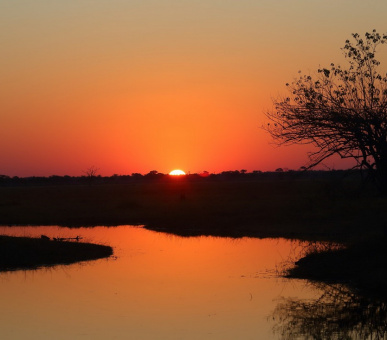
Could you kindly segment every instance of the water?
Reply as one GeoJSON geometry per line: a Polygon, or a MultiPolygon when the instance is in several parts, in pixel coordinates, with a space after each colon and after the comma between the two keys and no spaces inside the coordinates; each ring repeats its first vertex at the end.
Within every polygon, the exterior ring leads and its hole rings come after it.
{"type": "Polygon", "coordinates": [[[285,259],[294,255],[295,243],[285,240],[244,238],[238,239],[207,237],[184,238],[150,231],[139,227],[121,226],[71,229],[55,227],[0,227],[0,234],[31,236],[69,237],[82,236],[83,240],[113,246],[115,257],[70,265],[23,271],[0,273],[0,339],[273,339],[280,338],[280,333],[272,333],[277,320],[272,314],[283,298],[316,299],[321,295],[321,290],[313,288],[304,281],[283,279],[277,276],[275,270],[285,259]]]}

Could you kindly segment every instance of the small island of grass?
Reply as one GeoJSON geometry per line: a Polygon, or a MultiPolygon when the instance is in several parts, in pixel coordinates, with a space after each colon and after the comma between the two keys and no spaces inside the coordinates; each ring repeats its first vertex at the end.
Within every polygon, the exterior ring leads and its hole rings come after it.
{"type": "Polygon", "coordinates": [[[69,264],[81,261],[92,260],[111,256],[113,252],[112,248],[109,246],[87,243],[49,240],[45,238],[14,237],[10,236],[0,236],[0,271],[8,271],[20,269],[35,269],[44,266],[51,266],[61,264],[69,264]]]}
{"type": "Polygon", "coordinates": [[[359,293],[369,295],[386,296],[385,288],[387,285],[387,251],[386,244],[387,238],[385,237],[364,239],[360,241],[347,244],[343,244],[340,248],[335,247],[321,251],[312,251],[308,254],[296,262],[292,267],[287,270],[286,276],[290,278],[298,278],[330,284],[342,283],[354,289],[359,293]]]}

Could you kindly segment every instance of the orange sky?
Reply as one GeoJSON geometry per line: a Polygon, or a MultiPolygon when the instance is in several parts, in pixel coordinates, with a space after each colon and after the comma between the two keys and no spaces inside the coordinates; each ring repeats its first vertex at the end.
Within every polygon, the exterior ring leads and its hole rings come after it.
{"type": "MultiPolygon", "coordinates": [[[[340,49],[352,32],[364,33],[375,28],[382,33],[387,31],[385,18],[387,4],[385,0],[374,1],[372,6],[363,1],[252,0],[163,0],[97,0],[93,1],[3,0],[0,6],[0,42],[3,50],[0,56],[0,174],[14,176],[79,175],[90,166],[96,166],[102,175],[144,173],[154,170],[166,173],[175,168],[192,172],[244,169],[251,170],[273,170],[278,167],[297,169],[306,163],[306,147],[277,148],[270,144],[270,136],[259,127],[265,123],[263,112],[271,107],[271,98],[286,91],[284,84],[296,76],[298,70],[312,72],[321,65],[343,61],[340,49]]],[[[339,168],[343,166],[338,160],[327,161],[328,166],[339,168]]]]}

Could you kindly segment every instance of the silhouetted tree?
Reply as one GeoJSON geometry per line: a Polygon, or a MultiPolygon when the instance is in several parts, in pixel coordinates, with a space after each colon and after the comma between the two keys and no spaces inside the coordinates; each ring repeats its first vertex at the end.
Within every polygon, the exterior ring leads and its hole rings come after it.
{"type": "Polygon", "coordinates": [[[99,168],[94,167],[96,166],[92,166],[87,169],[88,170],[83,171],[86,176],[86,177],[91,178],[92,178],[96,177],[99,170],[99,168]]]}
{"type": "Polygon", "coordinates": [[[140,173],[132,173],[131,176],[136,179],[139,179],[143,177],[144,176],[140,173]]]}
{"type": "Polygon", "coordinates": [[[92,182],[97,175],[99,170],[99,168],[94,167],[96,166],[92,166],[87,169],[88,170],[83,171],[86,176],[88,181],[90,184],[90,186],[92,182]]]}
{"type": "Polygon", "coordinates": [[[152,176],[150,177],[154,176],[153,177],[157,175],[158,173],[158,171],[154,170],[150,171],[147,175],[146,173],[146,176],[152,176]]]}
{"type": "Polygon", "coordinates": [[[310,144],[316,146],[316,151],[309,153],[310,160],[309,169],[335,154],[343,158],[353,158],[356,162],[356,167],[366,169],[375,181],[382,193],[387,195],[387,75],[378,71],[380,63],[375,57],[378,46],[387,42],[387,34],[380,34],[373,30],[362,38],[358,33],[352,34],[352,39],[346,41],[342,49],[348,62],[347,68],[332,63],[329,68],[320,68],[315,76],[302,75],[288,86],[290,91],[290,96],[273,101],[276,109],[265,114],[272,122],[265,128],[279,144],[310,144]]]}
{"type": "Polygon", "coordinates": [[[164,177],[165,176],[164,174],[159,172],[156,170],[151,170],[150,172],[144,175],[145,178],[154,179],[160,179],[164,177]]]}
{"type": "Polygon", "coordinates": [[[199,176],[203,177],[207,177],[211,174],[207,171],[202,171],[204,172],[199,173],[199,176]]]}

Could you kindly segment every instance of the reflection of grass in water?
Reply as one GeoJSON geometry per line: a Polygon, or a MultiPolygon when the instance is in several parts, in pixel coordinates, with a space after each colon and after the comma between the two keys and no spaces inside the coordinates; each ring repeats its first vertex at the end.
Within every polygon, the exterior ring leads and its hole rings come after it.
{"type": "Polygon", "coordinates": [[[387,302],[386,298],[378,298],[363,296],[339,284],[323,284],[315,284],[318,289],[323,290],[321,295],[318,299],[302,300],[294,298],[280,299],[271,317],[275,323],[274,332],[280,334],[283,339],[384,339],[387,332],[387,302]]]}
{"type": "Polygon", "coordinates": [[[0,270],[30,269],[42,266],[47,266],[59,264],[68,264],[80,261],[90,260],[112,256],[112,248],[108,246],[85,243],[62,241],[53,241],[37,238],[0,236],[0,270]]]}

